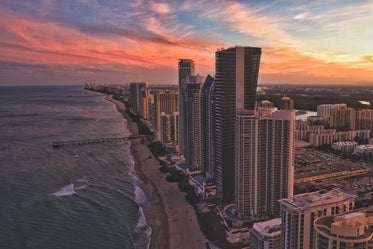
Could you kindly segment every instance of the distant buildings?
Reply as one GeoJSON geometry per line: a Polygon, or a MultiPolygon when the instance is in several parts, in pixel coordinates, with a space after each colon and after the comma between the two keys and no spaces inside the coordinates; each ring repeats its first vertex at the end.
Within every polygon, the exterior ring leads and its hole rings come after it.
{"type": "Polygon", "coordinates": [[[310,134],[309,137],[309,141],[311,145],[316,147],[327,144],[331,144],[337,141],[353,141],[357,136],[361,139],[368,139],[370,136],[370,130],[352,130],[348,131],[338,132],[334,129],[328,129],[320,133],[310,134]]]}
{"type": "Polygon", "coordinates": [[[278,109],[281,110],[293,110],[294,108],[294,104],[292,99],[288,97],[282,97],[278,102],[278,109]]]}
{"type": "Polygon", "coordinates": [[[355,120],[356,114],[355,109],[351,108],[333,108],[331,111],[330,121],[330,125],[332,128],[343,129],[348,129],[352,130],[355,129],[355,120]]]}
{"type": "Polygon", "coordinates": [[[342,214],[353,210],[354,206],[354,200],[359,196],[351,194],[339,189],[333,189],[333,190],[326,192],[319,191],[297,195],[291,198],[280,200],[281,208],[281,229],[282,233],[281,244],[281,249],[294,248],[312,249],[316,248],[314,242],[314,235],[315,233],[313,224],[316,218],[327,215],[331,215],[342,214]]]}
{"type": "Polygon", "coordinates": [[[270,116],[261,117],[246,111],[238,112],[236,117],[235,175],[235,204],[238,213],[243,216],[268,214],[269,215],[279,215],[280,211],[278,200],[284,198],[292,197],[293,193],[294,163],[294,147],[295,111],[280,110],[275,112],[270,116]]]}
{"type": "Polygon", "coordinates": [[[345,108],[348,106],[345,104],[323,104],[321,105],[317,105],[317,116],[325,118],[329,118],[331,115],[331,110],[335,108],[345,108]]]}
{"type": "Polygon", "coordinates": [[[236,110],[249,110],[254,112],[255,108],[257,83],[261,53],[261,49],[252,47],[235,47],[216,52],[215,104],[215,114],[216,120],[215,133],[215,174],[217,190],[217,198],[224,203],[229,203],[234,201],[234,157],[235,135],[235,126],[236,110]]]}
{"type": "Polygon", "coordinates": [[[277,218],[271,220],[255,223],[250,230],[250,236],[249,245],[250,249],[277,249],[281,248],[281,218],[277,218]]]}

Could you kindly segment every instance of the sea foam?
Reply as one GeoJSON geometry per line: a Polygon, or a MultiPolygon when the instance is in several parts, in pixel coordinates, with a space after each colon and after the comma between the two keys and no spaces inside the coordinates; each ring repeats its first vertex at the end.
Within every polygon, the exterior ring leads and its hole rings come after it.
{"type": "Polygon", "coordinates": [[[75,194],[74,188],[74,184],[70,183],[72,184],[67,185],[63,187],[59,190],[53,193],[52,194],[52,195],[57,196],[66,196],[75,194]]]}

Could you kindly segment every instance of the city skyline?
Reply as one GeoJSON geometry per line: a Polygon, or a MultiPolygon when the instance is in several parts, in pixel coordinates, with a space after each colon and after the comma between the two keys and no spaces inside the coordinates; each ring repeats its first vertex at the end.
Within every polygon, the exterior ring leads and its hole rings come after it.
{"type": "Polygon", "coordinates": [[[316,1],[310,3],[303,1],[265,1],[248,3],[241,1],[151,1],[143,2],[139,0],[128,2],[107,1],[103,2],[86,0],[57,2],[52,0],[16,1],[5,0],[0,3],[0,41],[1,45],[0,52],[0,85],[73,84],[115,82],[147,81],[151,84],[177,84],[177,70],[176,63],[179,58],[193,58],[197,66],[195,71],[202,75],[215,74],[214,65],[214,54],[217,49],[238,45],[258,47],[262,47],[263,52],[258,84],[284,83],[289,84],[367,84],[371,83],[373,55],[370,23],[372,19],[373,2],[367,1],[316,1]]]}

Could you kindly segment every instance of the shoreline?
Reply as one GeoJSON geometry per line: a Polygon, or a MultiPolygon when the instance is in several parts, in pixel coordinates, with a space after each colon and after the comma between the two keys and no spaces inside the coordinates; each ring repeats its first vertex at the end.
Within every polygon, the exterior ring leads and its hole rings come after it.
{"type": "MultiPolygon", "coordinates": [[[[147,146],[141,143],[141,139],[133,139],[131,143],[130,149],[135,165],[135,172],[141,182],[139,187],[143,190],[147,198],[150,203],[145,203],[142,207],[148,224],[152,230],[150,245],[150,249],[169,249],[177,248],[181,249],[200,248],[205,248],[205,242],[208,242],[201,231],[194,208],[185,200],[185,193],[181,192],[176,183],[171,183],[166,181],[166,174],[159,172],[159,163],[152,154],[147,146]]],[[[123,103],[112,98],[112,95],[107,95],[105,99],[115,104],[117,111],[123,114],[123,118],[127,120],[127,127],[132,134],[138,134],[138,130],[137,125],[127,114],[123,103]]]]}

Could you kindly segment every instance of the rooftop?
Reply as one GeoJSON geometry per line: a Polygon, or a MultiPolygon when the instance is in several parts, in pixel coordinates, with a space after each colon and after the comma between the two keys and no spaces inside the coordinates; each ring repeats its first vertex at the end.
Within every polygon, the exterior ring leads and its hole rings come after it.
{"type": "Polygon", "coordinates": [[[358,196],[354,194],[349,193],[337,188],[336,188],[327,192],[319,191],[306,193],[297,195],[291,198],[284,199],[280,200],[280,203],[292,209],[307,209],[323,205],[327,205],[333,203],[351,200],[357,198],[358,196]]]}
{"type": "Polygon", "coordinates": [[[275,236],[281,234],[281,218],[276,218],[274,219],[262,222],[255,223],[253,226],[253,230],[254,229],[260,234],[270,236],[275,236]]]}

